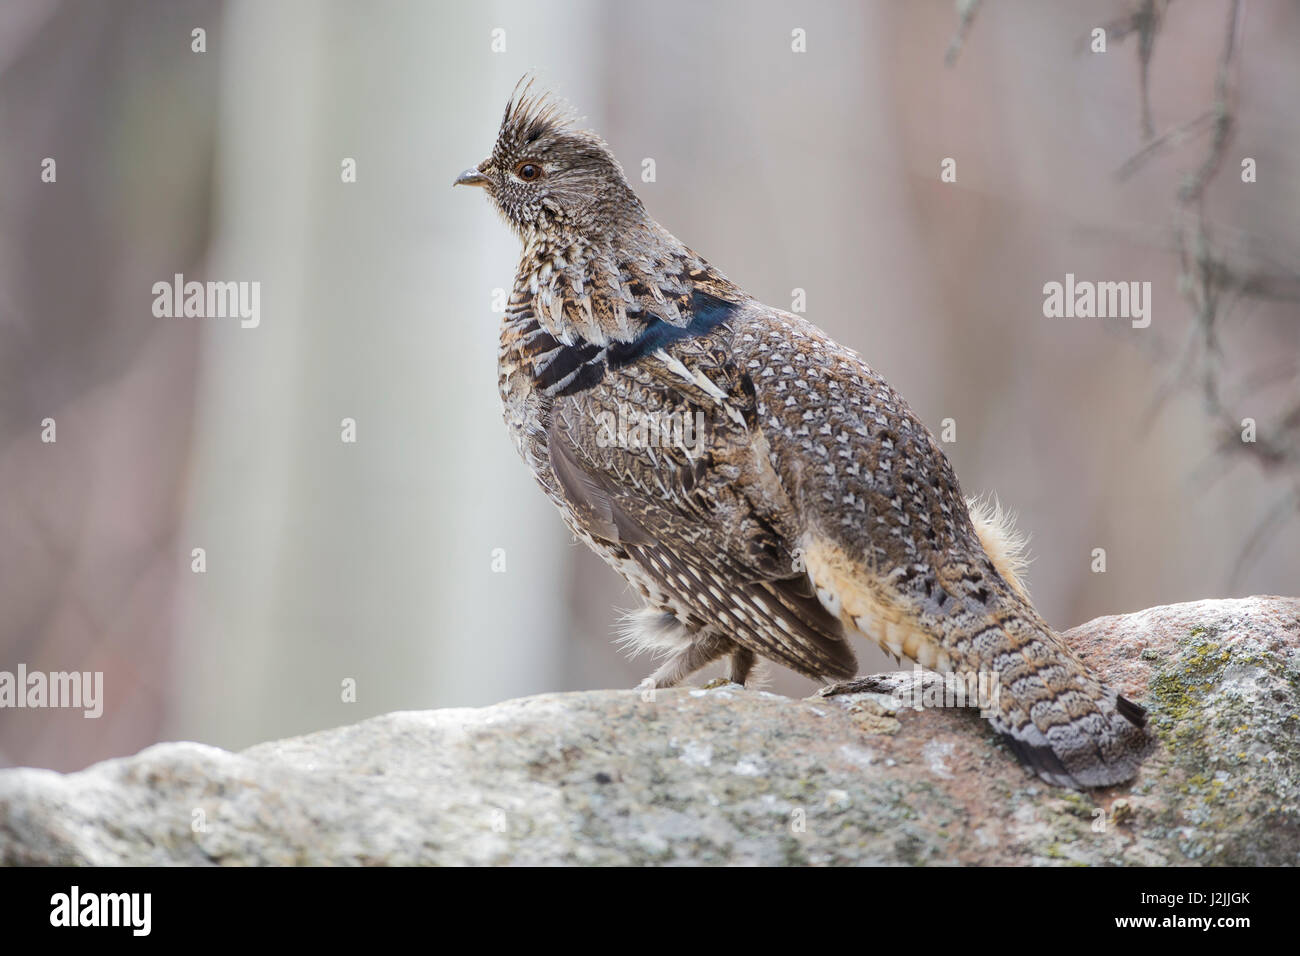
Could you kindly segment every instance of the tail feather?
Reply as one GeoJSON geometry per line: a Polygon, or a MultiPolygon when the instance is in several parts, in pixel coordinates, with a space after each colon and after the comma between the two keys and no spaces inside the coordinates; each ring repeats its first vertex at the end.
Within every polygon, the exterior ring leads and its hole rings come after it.
{"type": "Polygon", "coordinates": [[[1055,785],[1073,789],[1107,787],[1129,782],[1137,775],[1142,759],[1150,751],[1150,740],[1141,727],[1130,722],[1117,712],[1111,716],[1099,711],[1087,727],[1076,726],[1052,728],[1045,734],[1033,724],[1002,731],[997,720],[991,721],[1013,753],[1041,778],[1055,785]]]}
{"type": "Polygon", "coordinates": [[[1122,696],[1117,694],[1116,701],[1116,710],[1137,727],[1146,727],[1147,713],[1144,708],[1122,696]]]}
{"type": "Polygon", "coordinates": [[[1056,785],[1073,788],[1113,786],[1133,779],[1153,742],[1145,730],[1146,710],[1097,681],[1069,651],[1055,634],[1045,628],[1035,640],[1059,652],[1050,660],[1038,650],[1028,650],[1026,656],[1040,658],[1043,663],[1035,674],[1001,683],[997,711],[989,720],[1014,753],[1042,778],[1056,785]]]}

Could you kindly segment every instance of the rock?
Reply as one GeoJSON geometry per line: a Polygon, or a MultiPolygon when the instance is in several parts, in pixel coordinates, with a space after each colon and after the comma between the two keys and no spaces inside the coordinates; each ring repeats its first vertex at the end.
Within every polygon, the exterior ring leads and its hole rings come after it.
{"type": "Polygon", "coordinates": [[[9,864],[1188,864],[1296,864],[1300,852],[1300,599],[1260,597],[1184,604],[1095,620],[1064,635],[1071,645],[1123,693],[1147,707],[1160,744],[1133,785],[1089,794],[1055,789],[1027,776],[973,710],[900,708],[897,693],[915,685],[912,673],[882,676],[863,694],[796,700],[734,687],[660,691],[649,701],[637,690],[549,694],[481,708],[399,713],[235,753],[193,743],[167,743],[69,775],[34,769],[0,770],[0,863],[9,864]]]}

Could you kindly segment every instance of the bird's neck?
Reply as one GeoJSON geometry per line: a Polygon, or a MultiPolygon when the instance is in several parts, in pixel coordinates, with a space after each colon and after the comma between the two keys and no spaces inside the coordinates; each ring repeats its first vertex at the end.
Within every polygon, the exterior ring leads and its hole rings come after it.
{"type": "Polygon", "coordinates": [[[746,297],[741,290],[657,223],[647,217],[624,224],[617,233],[596,239],[562,229],[533,229],[522,234],[524,245],[512,301],[520,312],[527,310],[540,326],[565,345],[583,342],[602,347],[612,342],[631,342],[656,322],[684,328],[691,322],[691,302],[697,290],[723,300],[738,302],[746,297]]]}

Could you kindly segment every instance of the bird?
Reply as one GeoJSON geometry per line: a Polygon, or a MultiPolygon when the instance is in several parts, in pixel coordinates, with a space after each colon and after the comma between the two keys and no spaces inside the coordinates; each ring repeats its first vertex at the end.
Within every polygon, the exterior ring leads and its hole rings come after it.
{"type": "Polygon", "coordinates": [[[861,637],[935,672],[990,674],[996,679],[996,701],[981,714],[1024,765],[1050,784],[1074,789],[1104,787],[1132,780],[1151,745],[1144,709],[1101,682],[1036,611],[1024,586],[1013,533],[1000,511],[968,502],[939,443],[898,393],[858,355],[803,317],[764,305],[651,218],[606,141],[580,126],[568,104],[525,77],[509,97],[490,156],[457,176],[453,184],[481,188],[522,244],[520,263],[501,323],[497,379],[505,423],[523,460],[570,530],[638,591],[644,603],[626,621],[631,647],[659,655],[653,687],[670,688],[716,660],[727,660],[729,680],[744,686],[760,658],[836,687],[858,671],[850,639],[861,637]]]}

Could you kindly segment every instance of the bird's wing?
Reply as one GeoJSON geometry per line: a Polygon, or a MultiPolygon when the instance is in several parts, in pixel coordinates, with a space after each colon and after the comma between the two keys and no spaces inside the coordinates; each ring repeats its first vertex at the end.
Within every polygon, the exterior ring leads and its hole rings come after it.
{"type": "Polygon", "coordinates": [[[728,357],[726,328],[715,334],[677,343],[673,350],[657,349],[625,367],[605,374],[600,386],[561,397],[554,405],[548,435],[552,471],[587,533],[626,553],[663,594],[669,595],[684,624],[723,633],[741,645],[809,676],[853,676],[857,665],[840,621],[821,605],[801,562],[789,503],[770,463],[762,432],[755,428],[753,383],[728,357]]]}

